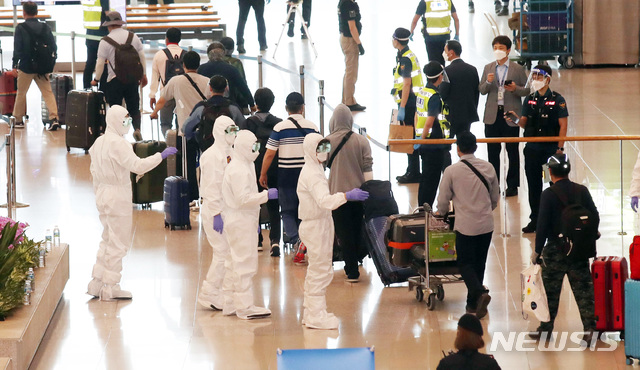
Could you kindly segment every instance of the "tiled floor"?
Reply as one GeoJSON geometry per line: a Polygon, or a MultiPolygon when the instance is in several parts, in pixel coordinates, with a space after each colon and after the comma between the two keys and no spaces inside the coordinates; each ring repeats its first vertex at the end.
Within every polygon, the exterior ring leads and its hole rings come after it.
{"type": "MultiPolygon", "coordinates": [[[[161,203],[148,210],[134,209],[134,231],[130,254],[124,260],[123,285],[135,295],[132,302],[109,303],[90,299],[85,293],[101,232],[88,170],[90,158],[80,150],[65,151],[64,132],[43,132],[39,117],[39,93],[35,87],[29,93],[30,124],[18,134],[18,200],[32,204],[29,208],[18,210],[18,218],[31,224],[29,235],[40,239],[53,224],[60,225],[63,241],[70,243],[71,276],[58,309],[30,368],[35,369],[276,369],[276,349],[375,346],[377,369],[434,369],[445,351],[452,348],[457,320],[464,311],[465,288],[459,284],[446,287],[446,300],[432,312],[403,286],[383,288],[370,258],[364,262],[360,284],[345,283],[341,264],[335,264],[335,277],[328,290],[328,307],[342,320],[339,331],[304,330],[300,323],[305,268],[292,265],[290,253],[274,259],[262,251],[255,283],[255,301],[272,308],[272,318],[248,323],[201,308],[196,303],[199,284],[208,268],[211,252],[199,224],[199,214],[192,213],[193,231],[169,231],[163,228],[161,203]]],[[[520,316],[520,272],[528,263],[533,238],[519,232],[529,219],[525,176],[518,198],[503,199],[495,213],[496,230],[489,256],[486,281],[493,295],[488,317],[483,320],[487,349],[505,369],[609,369],[625,367],[622,345],[613,351],[553,352],[537,350],[529,352],[491,348],[492,338],[535,327],[520,316]],[[511,236],[503,239],[499,234],[506,230],[511,236]]],[[[281,67],[264,64],[264,84],[274,90],[277,97],[273,112],[284,118],[284,96],[299,87],[298,65],[306,65],[307,117],[318,123],[318,79],[325,80],[325,94],[330,107],[340,102],[343,64],[338,42],[335,1],[315,1],[311,29],[319,55],[316,60],[306,41],[284,37],[276,56],[272,58],[284,13],[284,4],[275,1],[266,8],[269,48],[264,59],[281,67]]],[[[569,121],[571,135],[638,134],[640,72],[633,68],[617,68],[558,70],[555,62],[552,87],[565,96],[571,115],[569,121]]],[[[573,166],[572,179],[589,186],[602,216],[600,254],[625,255],[638,219],[627,206],[630,174],[639,150],[634,142],[592,142],[567,144],[573,166]],[[630,235],[620,238],[620,151],[623,155],[623,224],[630,235]]],[[[391,35],[397,26],[409,26],[417,1],[361,1],[364,28],[362,40],[367,52],[362,58],[356,96],[368,109],[354,118],[374,139],[386,143],[387,123],[393,103],[388,95],[396,53],[391,47],[391,35]]],[[[467,14],[465,2],[457,0],[464,59],[481,69],[491,58],[491,30],[482,13],[493,9],[491,2],[476,2],[476,14],[467,14]]],[[[374,177],[384,179],[404,173],[405,155],[390,155],[374,146],[374,177]]],[[[245,67],[252,91],[257,87],[257,38],[252,13],[247,26],[245,67]]],[[[581,329],[577,309],[570,294],[564,292],[556,329],[574,332],[581,329]]],[[[51,9],[56,16],[77,19],[73,22],[58,22],[58,31],[81,30],[81,10],[78,6],[51,9]]],[[[394,192],[403,213],[416,206],[417,185],[401,186],[394,183],[394,192]]],[[[234,1],[215,2],[233,37],[238,9],[234,1]]],[[[419,35],[411,45],[423,64],[427,61],[423,40],[419,35]]],[[[70,41],[60,37],[60,61],[69,61],[70,41]]],[[[6,66],[11,56],[11,39],[4,37],[6,66]]],[[[471,131],[483,137],[483,124],[475,123],[471,131]]],[[[184,42],[202,50],[207,45],[201,42],[184,42]]],[[[499,18],[500,30],[507,32],[506,18],[499,18]]],[[[77,54],[83,59],[83,41],[78,41],[77,54]]],[[[148,118],[142,133],[149,139],[150,130],[148,118]]],[[[486,148],[481,145],[477,155],[486,159],[486,148]]],[[[325,122],[327,129],[331,112],[327,108],[325,122]]],[[[597,349],[609,349],[612,344],[599,344],[597,349]]],[[[148,49],[148,61],[157,49],[148,49]]]]}

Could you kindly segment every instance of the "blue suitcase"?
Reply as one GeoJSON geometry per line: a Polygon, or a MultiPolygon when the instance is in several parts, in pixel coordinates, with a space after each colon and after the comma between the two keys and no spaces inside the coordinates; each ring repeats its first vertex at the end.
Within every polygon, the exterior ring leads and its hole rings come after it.
{"type": "Polygon", "coordinates": [[[627,358],[626,362],[628,365],[632,365],[634,359],[640,359],[640,312],[638,308],[640,305],[640,280],[635,280],[627,279],[625,283],[625,339],[625,354],[627,358]]]}
{"type": "Polygon", "coordinates": [[[174,176],[170,176],[165,179],[164,184],[164,192],[163,197],[164,203],[165,227],[170,227],[171,230],[175,230],[175,228],[184,228],[190,230],[191,228],[190,222],[189,195],[189,182],[182,177],[174,176]]]}

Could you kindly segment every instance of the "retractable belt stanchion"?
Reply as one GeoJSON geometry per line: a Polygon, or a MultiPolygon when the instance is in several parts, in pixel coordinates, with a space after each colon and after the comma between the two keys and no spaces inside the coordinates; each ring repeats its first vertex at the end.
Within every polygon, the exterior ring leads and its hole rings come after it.
{"type": "Polygon", "coordinates": [[[257,57],[258,69],[258,84],[259,88],[262,88],[263,86],[263,68],[262,55],[258,55],[257,57]]]}
{"type": "Polygon", "coordinates": [[[72,56],[71,64],[72,84],[72,89],[74,89],[75,91],[76,85],[76,69],[75,60],[76,62],[75,55],[75,35],[76,35],[75,31],[71,31],[71,58],[72,56]]]}
{"type": "Polygon", "coordinates": [[[319,106],[319,119],[320,133],[323,137],[324,135],[324,108],[325,104],[324,89],[324,80],[319,80],[319,94],[318,98],[319,106]]]}
{"type": "MultiPolygon", "coordinates": [[[[623,197],[624,193],[623,174],[623,145],[622,147],[623,141],[621,140],[619,141],[620,159],[620,220],[621,230],[617,234],[622,236],[628,234],[624,230],[623,217],[624,201],[623,197]]],[[[624,252],[624,245],[623,250],[624,252]]]]}
{"type": "MultiPolygon", "coordinates": [[[[300,93],[303,97],[304,99],[305,95],[305,78],[304,73],[305,75],[304,66],[305,65],[301,65],[299,68],[300,82],[300,93]]],[[[305,112],[303,110],[303,117],[305,116],[305,112]]]]}
{"type": "MultiPolygon", "coordinates": [[[[11,133],[5,135],[5,144],[7,160],[6,174],[7,176],[7,201],[6,205],[7,209],[7,217],[12,218],[10,219],[15,219],[15,209],[12,204],[13,194],[13,188],[11,185],[12,172],[11,169],[12,162],[11,157],[11,133]]],[[[15,118],[10,118],[13,120],[15,118]]]]}
{"type": "Polygon", "coordinates": [[[506,200],[506,191],[507,187],[506,182],[509,164],[507,164],[508,157],[507,152],[506,143],[501,143],[500,164],[502,168],[500,172],[500,178],[499,180],[501,184],[500,189],[502,202],[501,203],[501,207],[503,220],[502,225],[502,232],[500,235],[504,238],[510,237],[510,234],[508,232],[507,211],[506,200]]]}

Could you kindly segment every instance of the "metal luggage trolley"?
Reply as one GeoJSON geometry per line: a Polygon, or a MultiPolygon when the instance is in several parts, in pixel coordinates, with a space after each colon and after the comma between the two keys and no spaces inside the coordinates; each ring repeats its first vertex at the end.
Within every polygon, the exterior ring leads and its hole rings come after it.
{"type": "Polygon", "coordinates": [[[533,60],[543,61],[548,60],[554,60],[558,56],[558,62],[568,69],[574,68],[575,62],[572,57],[574,50],[574,34],[573,30],[574,8],[572,0],[513,0],[513,10],[520,13],[520,23],[519,30],[514,30],[513,34],[516,48],[520,54],[518,63],[530,68],[533,60]]]}
{"type": "Polygon", "coordinates": [[[449,223],[445,221],[444,217],[437,217],[433,214],[431,205],[424,203],[425,219],[424,269],[420,268],[419,271],[420,275],[408,279],[410,292],[416,288],[416,298],[420,303],[427,296],[426,302],[428,310],[434,310],[436,305],[436,299],[443,302],[445,295],[443,285],[447,284],[464,282],[459,272],[457,265],[457,256],[455,253],[455,234],[450,228],[449,223]]]}

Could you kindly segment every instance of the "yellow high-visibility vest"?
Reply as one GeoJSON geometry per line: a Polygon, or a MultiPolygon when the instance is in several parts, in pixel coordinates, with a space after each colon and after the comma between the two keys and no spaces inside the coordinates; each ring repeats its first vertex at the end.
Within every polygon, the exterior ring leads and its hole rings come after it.
{"type": "Polygon", "coordinates": [[[101,22],[102,7],[100,0],[82,0],[83,10],[83,24],[84,28],[96,30],[100,28],[101,22]]]}
{"type": "Polygon", "coordinates": [[[423,23],[423,27],[427,34],[432,36],[450,34],[451,14],[451,0],[428,0],[426,3],[426,11],[423,15],[422,19],[423,23]]]}
{"type": "MultiPolygon", "coordinates": [[[[410,59],[412,64],[411,78],[412,80],[412,89],[414,93],[418,93],[423,85],[422,73],[418,59],[415,55],[411,50],[407,50],[407,51],[403,53],[402,57],[406,57],[410,59]]],[[[404,82],[404,78],[399,74],[400,66],[399,61],[394,71],[394,89],[392,90],[392,94],[394,97],[395,102],[399,104],[401,101],[401,91],[403,87],[404,82]]]]}
{"type": "MultiPolygon", "coordinates": [[[[416,108],[417,118],[415,125],[416,136],[420,137],[425,127],[428,115],[428,104],[431,97],[437,93],[437,91],[429,87],[423,87],[416,95],[416,108]]],[[[442,134],[442,138],[449,138],[450,134],[450,125],[445,116],[449,114],[448,108],[442,101],[442,100],[438,94],[443,108],[437,118],[438,122],[434,122],[434,125],[439,123],[442,134]]],[[[431,131],[424,137],[429,138],[431,137],[431,131]]]]}

